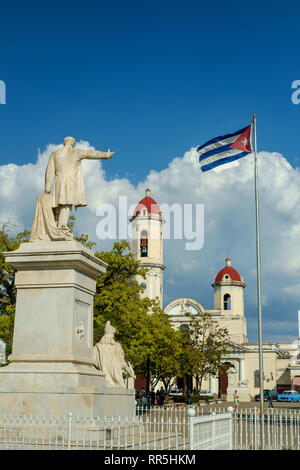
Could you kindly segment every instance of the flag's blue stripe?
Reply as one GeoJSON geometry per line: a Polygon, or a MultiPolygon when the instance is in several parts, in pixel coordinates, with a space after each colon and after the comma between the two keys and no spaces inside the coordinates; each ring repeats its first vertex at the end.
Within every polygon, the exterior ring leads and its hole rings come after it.
{"type": "Polygon", "coordinates": [[[222,159],[217,160],[213,162],[201,167],[202,172],[208,171],[220,165],[228,163],[234,161],[243,157],[250,154],[248,153],[250,152],[241,152],[241,153],[233,155],[229,157],[226,157],[222,159]]]}
{"type": "Polygon", "coordinates": [[[199,160],[200,162],[209,157],[213,155],[231,150],[233,149],[231,147],[232,143],[225,145],[223,145],[212,150],[210,150],[206,152],[199,157],[199,160]]]}
{"type": "Polygon", "coordinates": [[[210,140],[205,143],[204,145],[200,146],[197,147],[197,151],[198,151],[211,144],[227,138],[232,137],[236,135],[238,135],[244,132],[249,126],[246,126],[246,127],[236,132],[222,136],[217,137],[210,140]]]}

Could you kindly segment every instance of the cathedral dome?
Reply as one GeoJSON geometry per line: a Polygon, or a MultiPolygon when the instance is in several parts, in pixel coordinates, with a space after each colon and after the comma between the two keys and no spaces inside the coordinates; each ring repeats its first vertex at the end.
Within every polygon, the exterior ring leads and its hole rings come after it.
{"type": "Polygon", "coordinates": [[[226,258],[225,262],[226,264],[224,268],[220,270],[215,278],[215,283],[218,283],[224,281],[228,281],[243,282],[243,281],[240,275],[231,265],[231,260],[230,258],[226,258]]]}
{"type": "Polygon", "coordinates": [[[146,195],[137,205],[134,212],[134,216],[135,216],[141,213],[143,209],[147,209],[147,214],[152,214],[159,215],[161,211],[159,206],[156,202],[151,196],[150,198],[150,189],[146,189],[146,195]]]}

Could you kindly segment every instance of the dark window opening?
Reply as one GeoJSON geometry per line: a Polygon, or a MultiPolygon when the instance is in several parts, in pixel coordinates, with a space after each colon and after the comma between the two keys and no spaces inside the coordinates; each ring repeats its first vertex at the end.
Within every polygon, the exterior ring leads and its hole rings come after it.
{"type": "Polygon", "coordinates": [[[231,296],[229,294],[225,294],[224,297],[224,310],[231,310],[231,296]]]}
{"type": "Polygon", "coordinates": [[[188,324],[181,324],[179,328],[181,332],[184,336],[189,337],[190,333],[190,328],[188,324]]]}
{"type": "Polygon", "coordinates": [[[148,241],[147,232],[145,231],[144,230],[141,234],[140,246],[141,252],[141,257],[147,257],[148,255],[148,241]]]}

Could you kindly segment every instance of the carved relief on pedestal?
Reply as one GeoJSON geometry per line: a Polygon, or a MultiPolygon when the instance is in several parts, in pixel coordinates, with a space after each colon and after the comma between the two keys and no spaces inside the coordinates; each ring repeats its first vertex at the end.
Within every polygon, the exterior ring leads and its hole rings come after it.
{"type": "Polygon", "coordinates": [[[80,323],[78,327],[77,326],[76,331],[77,337],[78,337],[80,341],[84,341],[83,340],[85,336],[85,331],[84,326],[82,321],[80,321],[80,323]]]}

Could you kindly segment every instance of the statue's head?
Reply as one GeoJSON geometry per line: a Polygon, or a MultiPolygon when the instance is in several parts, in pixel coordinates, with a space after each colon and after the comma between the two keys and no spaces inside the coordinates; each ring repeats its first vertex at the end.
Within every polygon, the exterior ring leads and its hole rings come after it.
{"type": "Polygon", "coordinates": [[[114,335],[116,331],[116,330],[110,323],[110,321],[107,321],[104,330],[104,335],[101,339],[99,343],[99,344],[106,345],[113,345],[117,344],[114,339],[114,335]]]}
{"type": "Polygon", "coordinates": [[[107,335],[114,335],[116,331],[116,329],[111,325],[110,321],[107,321],[104,329],[104,333],[107,335]]]}
{"type": "Polygon", "coordinates": [[[69,147],[75,147],[75,143],[76,143],[75,139],[72,137],[67,137],[65,138],[64,139],[64,146],[69,147]]]}
{"type": "Polygon", "coordinates": [[[104,333],[107,335],[114,335],[116,331],[116,329],[111,325],[109,319],[106,323],[105,327],[104,328],[104,333]]]}

